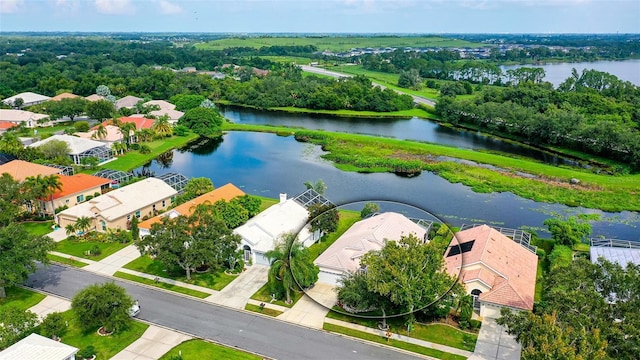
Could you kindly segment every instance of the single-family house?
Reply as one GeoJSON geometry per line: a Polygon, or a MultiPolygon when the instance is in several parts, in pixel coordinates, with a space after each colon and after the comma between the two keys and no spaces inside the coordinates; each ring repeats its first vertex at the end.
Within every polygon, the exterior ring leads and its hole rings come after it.
{"type": "Polygon", "coordinates": [[[63,99],[67,99],[76,98],[80,96],[74,94],[65,92],[66,93],[62,93],[55,96],[48,100],[51,101],[59,101],[63,99]]]}
{"type": "MultiPolygon", "coordinates": [[[[161,109],[159,110],[154,110],[149,113],[151,115],[156,117],[167,116],[170,124],[176,124],[179,119],[184,115],[184,112],[179,111],[174,109],[161,109]]],[[[133,115],[131,116],[135,116],[137,115],[133,115]]]]}
{"type": "Polygon", "coordinates": [[[150,234],[150,231],[153,224],[161,222],[163,217],[168,216],[172,218],[180,216],[187,216],[192,215],[198,205],[205,204],[213,204],[218,201],[221,200],[229,201],[236,197],[243,196],[246,194],[234,185],[230,183],[195,198],[185,203],[181,204],[170,210],[164,213],[143,221],[139,223],[140,236],[142,237],[150,234]]]}
{"type": "Polygon", "coordinates": [[[0,134],[1,134],[12,128],[16,126],[18,126],[19,125],[14,123],[8,122],[1,122],[0,120],[0,134]]]}
{"type": "Polygon", "coordinates": [[[33,333],[0,352],[0,360],[22,360],[26,359],[59,360],[76,360],[75,356],[79,349],[61,342],[53,340],[35,333],[33,333]]]}
{"type": "Polygon", "coordinates": [[[1,101],[7,105],[11,106],[15,106],[15,100],[19,98],[23,101],[22,107],[25,107],[34,105],[39,104],[48,100],[51,99],[50,97],[43,95],[31,92],[23,92],[5,99],[1,101]]]}
{"type": "Polygon", "coordinates": [[[101,195],[110,188],[111,180],[87,174],[80,173],[69,176],[60,175],[59,180],[61,184],[61,190],[56,191],[51,198],[41,199],[41,206],[44,212],[49,214],[53,214],[54,210],[65,206],[70,208],[80,203],[90,200],[94,197],[101,195]],[[52,198],[53,200],[53,208],[52,205],[52,198]]]}
{"type": "Polygon", "coordinates": [[[146,102],[142,105],[149,106],[158,106],[159,109],[164,110],[174,110],[176,106],[173,104],[164,100],[151,100],[146,102]]]}
{"type": "Polygon", "coordinates": [[[313,262],[320,268],[319,281],[330,285],[336,285],[341,277],[357,271],[361,268],[360,261],[363,255],[371,251],[381,250],[385,245],[387,241],[398,241],[401,237],[412,235],[427,242],[427,229],[401,214],[394,212],[386,212],[366,218],[355,223],[346,231],[313,262]]]}
{"type": "Polygon", "coordinates": [[[34,113],[30,111],[21,110],[5,109],[0,109],[0,123],[9,124],[12,125],[3,125],[5,126],[14,127],[12,126],[22,125],[28,128],[33,128],[37,126],[41,123],[49,118],[49,115],[43,114],[34,113]]]}
{"type": "Polygon", "coordinates": [[[82,165],[83,159],[92,157],[98,159],[99,163],[103,163],[113,159],[113,154],[107,145],[98,141],[65,134],[66,135],[55,135],[40,141],[27,145],[30,147],[37,147],[54,140],[62,141],[68,144],[70,151],[69,155],[70,157],[76,165],[82,165]]]}
{"type": "Polygon", "coordinates": [[[533,248],[523,245],[504,235],[499,231],[487,225],[479,225],[456,233],[445,253],[445,264],[448,272],[452,275],[458,277],[458,281],[463,284],[467,291],[474,299],[474,307],[482,317],[495,318],[499,317],[501,308],[506,307],[515,310],[533,310],[538,258],[533,248]]]}
{"type": "MultiPolygon", "coordinates": [[[[155,121],[154,119],[146,118],[141,114],[136,116],[134,115],[127,117],[121,117],[117,119],[121,123],[134,123],[136,127],[136,131],[144,129],[151,129],[155,121]]],[[[113,124],[113,120],[107,120],[101,124],[106,125],[113,124]]],[[[97,129],[97,127],[93,127],[92,129],[97,129]]]]}
{"type": "Polygon", "coordinates": [[[293,232],[298,234],[298,241],[307,246],[311,245],[315,240],[315,236],[310,231],[307,222],[309,214],[306,208],[294,199],[287,199],[287,194],[280,194],[280,200],[278,204],[273,205],[249,220],[244,224],[233,231],[242,237],[240,246],[244,251],[244,262],[269,266],[269,261],[265,254],[267,252],[274,249],[277,244],[278,239],[284,234],[288,232],[293,232]]]}
{"type": "Polygon", "coordinates": [[[115,106],[117,111],[118,110],[122,108],[135,108],[138,102],[143,100],[144,99],[140,98],[134,96],[128,95],[116,101],[115,106]]]}
{"type": "Polygon", "coordinates": [[[615,239],[591,239],[590,254],[590,259],[592,263],[596,263],[601,257],[610,262],[616,263],[622,267],[625,267],[629,264],[640,265],[640,243],[634,241],[630,241],[615,239]]]}
{"type": "Polygon", "coordinates": [[[28,177],[34,177],[39,175],[46,176],[57,174],[61,174],[63,170],[56,168],[20,160],[13,160],[1,165],[0,166],[0,174],[8,173],[15,181],[22,182],[28,177]]]}
{"type": "Polygon", "coordinates": [[[101,100],[105,100],[105,97],[95,94],[93,94],[86,97],[84,98],[87,100],[93,102],[101,100]]]}
{"type": "Polygon", "coordinates": [[[154,178],[148,178],[111,191],[58,213],[58,222],[61,227],[65,227],[70,224],[75,224],[80,217],[88,217],[92,219],[91,229],[101,232],[105,232],[109,229],[129,229],[131,219],[135,216],[140,219],[152,217],[160,211],[168,209],[176,199],[177,191],[160,179],[154,178]]]}
{"type": "MultiPolygon", "coordinates": [[[[123,135],[121,131],[117,126],[111,125],[104,125],[105,133],[103,136],[98,136],[98,131],[96,126],[87,132],[78,132],[73,135],[86,139],[96,140],[104,143],[111,147],[113,143],[118,142],[122,142],[123,138],[123,135]]],[[[130,131],[131,142],[135,141],[134,140],[134,132],[130,131]]]]}

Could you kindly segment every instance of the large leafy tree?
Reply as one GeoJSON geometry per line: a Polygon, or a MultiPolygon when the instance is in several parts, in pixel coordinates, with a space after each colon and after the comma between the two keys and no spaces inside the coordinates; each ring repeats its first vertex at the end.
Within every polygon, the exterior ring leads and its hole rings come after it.
{"type": "Polygon", "coordinates": [[[171,97],[170,102],[176,105],[176,110],[181,111],[187,111],[199,107],[204,102],[206,98],[201,95],[185,94],[179,94],[171,97]]]}
{"type": "Polygon", "coordinates": [[[410,321],[412,321],[414,311],[421,309],[432,303],[451,289],[456,280],[445,271],[441,247],[432,242],[425,244],[411,233],[410,235],[401,237],[398,241],[388,241],[381,250],[370,252],[364,255],[361,261],[362,266],[366,269],[368,286],[371,291],[386,297],[402,311],[407,312],[411,315],[410,321]]]}
{"type": "Polygon", "coordinates": [[[261,199],[257,197],[249,195],[243,195],[245,196],[240,196],[233,199],[230,201],[239,203],[243,208],[247,210],[250,218],[256,215],[260,212],[261,199]]]}
{"type": "Polygon", "coordinates": [[[309,216],[308,219],[312,232],[319,231],[324,234],[335,232],[338,227],[340,218],[339,213],[335,205],[331,204],[324,205],[320,204],[314,204],[308,207],[309,216]]]}
{"type": "Polygon", "coordinates": [[[38,149],[44,156],[47,159],[56,161],[67,160],[70,152],[71,151],[68,144],[63,141],[54,139],[39,146],[38,145],[38,149]]]}
{"type": "Polygon", "coordinates": [[[97,120],[101,122],[110,117],[115,111],[115,107],[113,103],[107,100],[100,100],[88,103],[86,107],[86,113],[89,118],[97,120]]]}
{"type": "Polygon", "coordinates": [[[86,111],[89,101],[81,97],[77,97],[75,98],[65,98],[58,101],[51,101],[47,103],[47,113],[54,118],[58,119],[66,116],[72,121],[78,116],[82,114],[86,111]]]}
{"type": "Polygon", "coordinates": [[[195,133],[201,136],[208,137],[213,137],[218,134],[223,123],[223,117],[215,109],[199,107],[187,110],[185,114],[179,119],[179,125],[185,126],[192,130],[195,133]]]}
{"type": "Polygon", "coordinates": [[[605,359],[609,358],[622,359],[636,359],[640,346],[640,315],[637,310],[640,306],[640,265],[629,264],[625,267],[600,259],[595,264],[583,259],[579,259],[566,266],[559,266],[551,270],[545,282],[541,303],[535,306],[533,313],[513,313],[505,310],[498,322],[507,326],[508,330],[523,346],[523,358],[528,359],[542,359],[548,353],[553,354],[568,351],[567,359],[605,359]],[[606,350],[606,355],[602,356],[602,349],[606,350]]]}
{"type": "Polygon", "coordinates": [[[86,331],[91,330],[97,327],[103,327],[106,332],[118,332],[127,328],[130,321],[129,311],[134,302],[131,297],[127,294],[125,289],[113,283],[93,284],[78,293],[72,298],[71,307],[78,321],[79,326],[86,331]]]}
{"type": "Polygon", "coordinates": [[[388,311],[395,307],[388,297],[371,290],[368,284],[367,275],[364,271],[359,271],[342,277],[339,281],[337,288],[337,296],[339,304],[343,309],[351,313],[367,312],[376,310],[381,312],[382,318],[382,327],[387,329],[387,315],[388,311]]]}
{"type": "Polygon", "coordinates": [[[0,228],[0,298],[6,298],[5,287],[19,284],[26,280],[29,274],[36,270],[37,262],[48,263],[47,253],[55,248],[55,244],[50,237],[30,234],[23,226],[14,223],[10,223],[0,228]]]}
{"type": "Polygon", "coordinates": [[[232,233],[221,219],[206,211],[195,211],[192,216],[164,217],[161,223],[153,224],[149,234],[135,243],[141,253],[146,253],[154,257],[170,269],[180,267],[186,272],[186,276],[190,281],[192,271],[201,266],[205,265],[215,268],[221,266],[224,262],[237,248],[240,242],[239,236],[232,233]]]}
{"type": "Polygon", "coordinates": [[[36,199],[36,197],[31,197],[24,184],[21,184],[13,179],[11,175],[7,173],[0,174],[0,195],[0,227],[6,226],[22,213],[23,209],[22,208],[23,201],[32,201],[28,199],[36,199]]]}
{"type": "Polygon", "coordinates": [[[14,306],[2,306],[0,309],[0,350],[3,350],[32,333],[38,323],[38,316],[29,310],[25,311],[14,306]]]}
{"type": "Polygon", "coordinates": [[[547,218],[544,222],[552,236],[552,238],[556,243],[561,245],[572,246],[581,242],[592,233],[592,228],[589,222],[579,217],[571,216],[565,220],[554,218],[547,218]]]}
{"type": "Polygon", "coordinates": [[[185,200],[189,200],[209,192],[215,189],[213,184],[210,178],[204,177],[200,177],[196,178],[191,178],[187,183],[184,190],[183,197],[185,200]]]}
{"type": "Polygon", "coordinates": [[[297,290],[298,286],[305,288],[314,284],[318,281],[319,268],[313,264],[313,260],[309,254],[308,250],[298,241],[296,233],[284,233],[278,240],[276,247],[265,254],[270,262],[270,268],[268,278],[269,286],[272,294],[281,295],[285,295],[285,302],[289,304],[292,302],[291,293],[297,290]]]}

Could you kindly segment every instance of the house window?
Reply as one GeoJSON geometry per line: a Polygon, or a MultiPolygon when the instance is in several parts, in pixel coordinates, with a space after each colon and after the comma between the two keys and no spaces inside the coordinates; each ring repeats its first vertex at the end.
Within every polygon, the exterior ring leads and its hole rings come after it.
{"type": "Polygon", "coordinates": [[[128,222],[130,219],[131,221],[131,214],[128,214],[126,218],[128,222]]]}
{"type": "Polygon", "coordinates": [[[166,200],[162,200],[162,206],[163,208],[166,207],[166,200]]]}
{"type": "Polygon", "coordinates": [[[65,202],[67,205],[69,203],[69,199],[66,199],[65,202]]]}
{"type": "Polygon", "coordinates": [[[140,211],[136,211],[135,214],[135,215],[138,219],[139,217],[140,219],[141,213],[140,211]]]}
{"type": "Polygon", "coordinates": [[[479,297],[482,292],[482,291],[478,289],[475,289],[471,291],[471,295],[473,299],[473,301],[474,309],[479,310],[480,308],[480,304],[479,297]]]}
{"type": "Polygon", "coordinates": [[[84,201],[84,195],[80,194],[82,195],[78,195],[76,198],[77,202],[79,203],[84,201]]]}
{"type": "Polygon", "coordinates": [[[102,231],[106,231],[107,230],[106,223],[104,220],[101,220],[100,222],[102,230],[102,231]]]}
{"type": "Polygon", "coordinates": [[[152,209],[155,213],[156,209],[156,204],[153,204],[152,207],[152,209]]]}

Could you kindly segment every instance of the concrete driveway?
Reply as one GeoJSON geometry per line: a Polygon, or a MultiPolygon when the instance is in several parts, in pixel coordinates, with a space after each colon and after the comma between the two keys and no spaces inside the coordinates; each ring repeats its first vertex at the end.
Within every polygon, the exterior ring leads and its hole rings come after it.
{"type": "Polygon", "coordinates": [[[467,359],[472,360],[485,360],[492,359],[501,360],[520,360],[521,346],[516,341],[514,337],[508,334],[504,327],[496,323],[495,319],[488,318],[484,318],[482,324],[474,352],[472,356],[467,359]]]}
{"type": "Polygon", "coordinates": [[[244,309],[246,304],[252,295],[260,289],[267,281],[269,268],[267,266],[257,265],[253,265],[243,272],[235,279],[216,294],[214,294],[206,298],[205,301],[208,301],[238,309],[244,309]]]}
{"type": "Polygon", "coordinates": [[[119,360],[147,360],[158,359],[174,347],[187,340],[193,338],[184,334],[166,329],[158,326],[150,325],[142,336],[110,359],[119,360]]]}
{"type": "Polygon", "coordinates": [[[337,301],[337,295],[334,290],[333,286],[321,283],[317,283],[312,289],[307,290],[306,294],[290,309],[278,316],[279,319],[305,326],[318,329],[322,329],[326,314],[329,312],[330,308],[334,306],[337,301]]]}

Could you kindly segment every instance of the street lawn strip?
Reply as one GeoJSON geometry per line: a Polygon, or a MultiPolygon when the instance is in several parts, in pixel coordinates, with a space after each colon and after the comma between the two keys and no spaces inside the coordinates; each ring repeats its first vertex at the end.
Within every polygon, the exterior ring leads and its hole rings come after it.
{"type": "Polygon", "coordinates": [[[360,213],[356,211],[348,210],[338,210],[340,218],[338,228],[335,232],[323,236],[320,241],[311,245],[308,249],[311,259],[315,260],[316,258],[330,246],[347,230],[357,221],[361,220],[360,213]]]}
{"type": "Polygon", "coordinates": [[[69,238],[56,243],[56,247],[55,251],[76,257],[97,261],[99,261],[113,254],[131,244],[129,243],[108,242],[94,241],[84,241],[80,238],[75,239],[69,238]],[[86,252],[90,251],[94,246],[98,246],[101,251],[100,255],[86,255],[86,252]]]}
{"type": "Polygon", "coordinates": [[[283,313],[282,311],[277,310],[266,307],[262,308],[260,306],[252,304],[247,303],[245,306],[245,310],[246,310],[274,317],[276,317],[283,313]]]}
{"type": "Polygon", "coordinates": [[[580,206],[614,212],[626,210],[633,211],[640,211],[640,196],[636,196],[640,182],[640,174],[611,176],[592,173],[585,169],[559,167],[535,161],[423,142],[410,141],[356,134],[339,133],[316,130],[302,130],[281,126],[247,125],[226,123],[223,130],[269,132],[281,135],[294,134],[304,135],[309,142],[320,146],[329,153],[322,156],[326,159],[332,161],[339,170],[367,173],[376,172],[396,172],[396,166],[408,165],[413,168],[430,171],[454,183],[461,183],[480,193],[501,192],[511,192],[521,197],[542,202],[559,203],[571,206],[580,206]],[[438,161],[433,159],[439,156],[443,156],[496,166],[502,170],[493,170],[451,161],[438,161]],[[582,182],[577,186],[570,185],[569,181],[574,178],[578,179],[582,182]],[[534,178],[522,177],[515,172],[522,172],[536,177],[534,178]]]}
{"type": "Polygon", "coordinates": [[[42,301],[46,296],[46,295],[17,286],[5,287],[6,294],[6,298],[0,298],[0,306],[4,307],[7,306],[12,306],[24,311],[28,309],[42,301]]]}
{"type": "Polygon", "coordinates": [[[151,142],[140,143],[143,145],[147,145],[152,151],[148,154],[143,154],[138,150],[131,150],[123,155],[120,155],[114,160],[102,165],[97,169],[91,171],[93,174],[101,169],[107,169],[125,171],[130,171],[147,163],[162,154],[173,149],[180,148],[192,141],[197,139],[198,135],[191,133],[184,136],[172,136],[167,138],[155,140],[151,142]]]}
{"type": "Polygon", "coordinates": [[[98,327],[87,332],[83,332],[78,325],[72,309],[62,313],[63,318],[67,321],[69,325],[67,331],[62,337],[62,342],[69,345],[79,348],[81,350],[91,345],[95,348],[96,359],[109,359],[121,351],[142,336],[149,325],[136,321],[132,320],[126,330],[107,336],[101,336],[97,334],[98,327]]]}
{"type": "Polygon", "coordinates": [[[53,231],[52,227],[54,223],[53,221],[29,221],[20,223],[21,226],[26,229],[26,231],[33,235],[39,236],[48,234],[53,231]]]}
{"type": "Polygon", "coordinates": [[[71,266],[78,268],[81,268],[88,265],[88,263],[83,262],[74,258],[75,257],[64,257],[52,254],[47,254],[47,258],[51,261],[71,266]]]}
{"type": "Polygon", "coordinates": [[[257,49],[264,47],[277,46],[297,46],[314,45],[320,50],[329,50],[337,52],[343,51],[347,51],[353,48],[378,48],[393,47],[397,48],[412,47],[417,47],[421,48],[428,47],[469,47],[473,48],[480,47],[487,47],[487,44],[470,42],[470,41],[449,38],[438,36],[360,36],[347,36],[305,37],[301,36],[297,37],[268,37],[263,36],[255,37],[233,37],[208,41],[203,43],[196,43],[194,47],[204,50],[221,50],[233,47],[249,47],[257,49]]]}
{"type": "MultiPolygon", "coordinates": [[[[435,343],[473,352],[477,339],[477,334],[469,333],[448,325],[439,323],[425,324],[415,322],[413,330],[408,334],[404,317],[393,317],[387,319],[387,323],[390,327],[390,331],[397,334],[434,343],[435,343]]],[[[325,317],[368,327],[373,329],[377,329],[377,324],[382,320],[379,318],[370,318],[351,316],[346,314],[340,313],[334,309],[328,313],[325,317]]]]}
{"type": "Polygon", "coordinates": [[[143,284],[176,292],[187,295],[196,297],[202,299],[207,297],[211,295],[211,294],[187,288],[176,285],[166,283],[161,281],[155,282],[154,280],[118,271],[112,276],[119,278],[128,280],[143,284]]]}
{"type": "Polygon", "coordinates": [[[263,357],[236,349],[210,342],[198,339],[192,339],[181,343],[162,356],[159,360],[171,360],[175,359],[188,360],[214,359],[237,360],[262,360],[263,357]]]}
{"type": "Polygon", "coordinates": [[[166,267],[159,261],[151,259],[148,255],[144,255],[124,265],[124,268],[148,274],[166,278],[194,285],[205,287],[214,290],[221,290],[238,276],[225,274],[223,269],[213,272],[198,273],[193,271],[191,274],[191,280],[186,280],[186,274],[180,269],[171,269],[181,273],[177,275],[173,272],[167,271],[166,267]]]}
{"type": "Polygon", "coordinates": [[[323,329],[328,331],[366,340],[390,346],[412,352],[445,360],[464,360],[466,357],[454,354],[448,353],[442,351],[404,342],[394,339],[386,339],[385,337],[340,326],[328,323],[323,323],[323,329]]]}
{"type": "Polygon", "coordinates": [[[270,284],[266,283],[255,293],[251,297],[251,299],[263,302],[286,307],[290,308],[294,306],[296,303],[305,293],[301,290],[296,290],[291,292],[291,296],[292,302],[291,304],[286,304],[284,298],[280,300],[271,301],[272,297],[269,289],[269,285],[270,284]]]}

